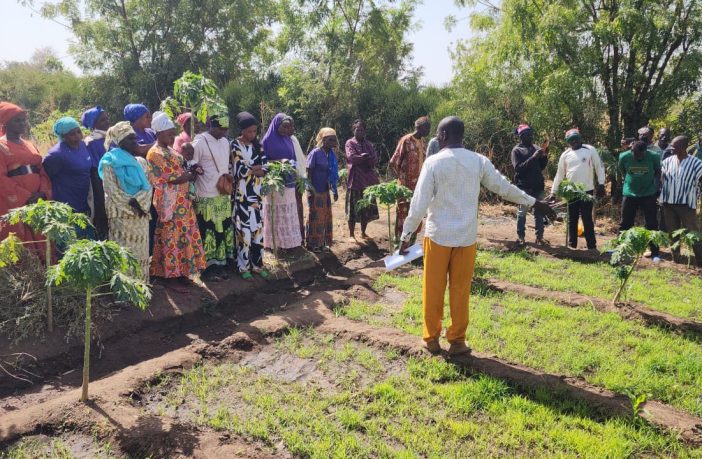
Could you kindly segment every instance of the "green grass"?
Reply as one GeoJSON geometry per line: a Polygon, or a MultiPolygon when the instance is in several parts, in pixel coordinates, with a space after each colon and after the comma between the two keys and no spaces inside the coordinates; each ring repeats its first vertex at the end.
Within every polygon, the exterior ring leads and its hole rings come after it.
{"type": "MultiPolygon", "coordinates": [[[[586,263],[570,260],[564,260],[532,255],[522,252],[507,253],[497,251],[479,250],[476,266],[481,275],[556,291],[573,292],[608,299],[612,299],[618,285],[613,269],[608,263],[586,263]]],[[[702,277],[662,268],[653,269],[639,269],[633,273],[628,294],[628,300],[642,303],[654,309],[666,312],[679,317],[702,320],[702,277]]]]}
{"type": "Polygon", "coordinates": [[[255,370],[232,364],[206,364],[189,370],[177,381],[168,382],[166,389],[176,394],[166,402],[184,420],[260,441],[272,447],[280,444],[295,456],[316,458],[413,457],[507,457],[522,456],[545,457],[629,457],[652,456],[702,457],[702,452],[688,449],[673,437],[635,419],[598,419],[583,404],[557,399],[546,393],[532,394],[528,397],[515,392],[503,382],[489,377],[467,377],[456,367],[440,359],[409,359],[354,343],[338,343],[327,337],[296,331],[294,338],[283,337],[277,345],[279,351],[299,355],[315,349],[315,360],[327,379],[334,381],[342,374],[356,374],[355,383],[325,390],[313,381],[307,384],[288,383],[258,374],[255,370]]]}
{"type": "MultiPolygon", "coordinates": [[[[551,372],[583,377],[589,382],[628,395],[633,398],[643,394],[676,406],[696,415],[702,415],[702,347],[699,343],[661,329],[647,327],[636,321],[628,321],[613,313],[602,313],[592,308],[568,308],[550,302],[522,298],[514,294],[497,294],[481,295],[474,292],[471,299],[468,339],[470,346],[479,351],[493,353],[502,358],[551,372]]],[[[381,321],[419,336],[422,331],[421,283],[417,276],[401,277],[385,274],[376,281],[376,288],[391,286],[409,294],[402,310],[396,312],[383,310],[384,315],[365,318],[361,320],[381,321]]],[[[448,306],[444,313],[448,317],[448,306]]]]}
{"type": "MultiPolygon", "coordinates": [[[[71,443],[70,434],[66,434],[66,437],[60,437],[52,438],[44,436],[40,436],[26,437],[3,451],[0,450],[0,458],[15,459],[33,459],[37,458],[64,459],[72,459],[77,457],[73,452],[69,444],[71,443]]],[[[96,438],[88,439],[79,434],[77,435],[82,438],[76,440],[81,445],[79,453],[80,457],[92,457],[98,459],[102,458],[106,459],[118,457],[114,452],[110,443],[105,443],[101,442],[96,438]],[[85,451],[86,447],[91,451],[85,451]]]]}

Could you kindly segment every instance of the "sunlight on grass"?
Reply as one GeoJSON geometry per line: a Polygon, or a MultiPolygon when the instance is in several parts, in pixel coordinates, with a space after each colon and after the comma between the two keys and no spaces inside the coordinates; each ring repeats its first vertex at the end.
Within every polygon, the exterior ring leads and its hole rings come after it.
{"type": "MultiPolygon", "coordinates": [[[[494,277],[513,282],[557,291],[572,292],[608,299],[613,298],[617,285],[613,269],[608,263],[586,263],[570,260],[563,260],[540,256],[523,256],[521,252],[512,253],[484,250],[479,250],[476,264],[486,277],[494,277]]],[[[681,317],[702,320],[702,279],[698,276],[661,268],[639,269],[634,272],[628,296],[628,300],[642,303],[654,309],[666,312],[681,317]]]]}
{"type": "Polygon", "coordinates": [[[292,333],[294,338],[282,337],[276,347],[294,353],[300,347],[315,347],[326,360],[325,378],[334,381],[338,376],[349,372],[349,366],[360,367],[373,360],[374,372],[361,376],[351,388],[324,389],[316,383],[288,383],[258,374],[250,369],[244,371],[235,364],[209,364],[187,371],[180,380],[170,383],[183,397],[177,411],[189,421],[264,442],[267,446],[281,445],[294,456],[317,458],[340,457],[482,457],[505,456],[564,457],[593,457],[666,456],[701,457],[699,453],[688,449],[669,434],[660,432],[644,423],[628,419],[599,419],[583,404],[556,398],[551,394],[535,393],[528,397],[516,393],[502,381],[487,377],[466,377],[458,368],[443,360],[430,358],[408,358],[382,352],[358,343],[334,343],[306,331],[292,333]],[[349,345],[353,350],[349,357],[349,345]]]}
{"type": "MultiPolygon", "coordinates": [[[[468,342],[477,351],[493,353],[502,358],[551,372],[583,377],[589,382],[634,397],[642,394],[666,402],[695,414],[702,415],[702,347],[698,342],[662,329],[648,327],[636,321],[628,321],[613,313],[602,313],[591,308],[567,308],[550,302],[522,298],[515,294],[497,294],[483,295],[472,293],[468,342]]],[[[401,311],[385,313],[383,319],[386,324],[416,335],[421,335],[422,319],[421,286],[416,276],[401,277],[385,274],[377,280],[376,287],[391,286],[410,294],[401,311]]],[[[444,313],[448,319],[448,306],[444,313]]],[[[366,317],[360,320],[369,320],[374,318],[366,317]]]]}

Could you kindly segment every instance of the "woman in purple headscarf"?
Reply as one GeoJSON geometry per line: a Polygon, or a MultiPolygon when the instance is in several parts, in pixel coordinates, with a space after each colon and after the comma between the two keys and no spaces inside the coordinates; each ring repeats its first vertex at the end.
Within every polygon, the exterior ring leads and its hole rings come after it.
{"type": "MultiPolygon", "coordinates": [[[[264,247],[271,249],[291,249],[302,245],[302,234],[295,188],[295,180],[292,176],[286,184],[286,188],[283,193],[272,192],[264,197],[263,207],[264,221],[264,247]]],[[[269,162],[282,161],[290,162],[295,166],[295,151],[291,137],[293,130],[292,118],[282,113],[278,113],[273,119],[262,141],[263,151],[269,162]]]]}

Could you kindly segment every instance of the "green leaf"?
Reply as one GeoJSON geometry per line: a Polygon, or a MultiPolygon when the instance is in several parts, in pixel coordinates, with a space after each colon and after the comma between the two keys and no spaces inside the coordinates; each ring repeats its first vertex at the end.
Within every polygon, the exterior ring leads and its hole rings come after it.
{"type": "Polygon", "coordinates": [[[4,218],[10,224],[16,224],[21,222],[27,225],[34,231],[42,234],[51,241],[67,245],[76,240],[76,228],[84,229],[91,225],[89,218],[84,214],[75,212],[68,204],[53,201],[38,200],[39,202],[10,210],[4,218]]]}
{"type": "Polygon", "coordinates": [[[584,185],[580,183],[575,183],[568,180],[564,179],[559,185],[556,195],[566,202],[570,202],[576,200],[587,201],[585,202],[593,201],[593,196],[585,191],[584,185]]]}
{"type": "Polygon", "coordinates": [[[125,248],[112,241],[98,241],[80,240],[71,245],[58,264],[50,269],[47,278],[47,283],[52,283],[58,285],[63,282],[68,282],[83,290],[93,290],[104,284],[110,284],[112,293],[121,301],[128,301],[143,309],[147,308],[151,297],[151,292],[148,286],[134,277],[141,274],[140,265],[134,256],[125,248]]]}
{"type": "Polygon", "coordinates": [[[357,207],[361,210],[368,207],[375,200],[377,204],[388,208],[393,206],[399,201],[406,201],[411,199],[412,195],[412,191],[408,188],[395,181],[392,181],[371,186],[365,189],[363,194],[363,198],[357,203],[357,207]]]}
{"type": "Polygon", "coordinates": [[[19,257],[23,249],[22,242],[14,233],[10,233],[7,238],[0,242],[0,269],[11,264],[15,264],[19,261],[19,257]]]}

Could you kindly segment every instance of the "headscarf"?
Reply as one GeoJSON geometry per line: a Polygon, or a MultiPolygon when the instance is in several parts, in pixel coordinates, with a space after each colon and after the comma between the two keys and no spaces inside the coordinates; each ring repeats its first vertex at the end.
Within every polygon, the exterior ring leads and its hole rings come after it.
{"type": "Polygon", "coordinates": [[[131,196],[135,196],[139,192],[143,190],[147,191],[151,189],[150,184],[142,167],[133,155],[122,148],[118,147],[112,149],[104,155],[100,161],[98,168],[99,177],[104,180],[104,167],[108,166],[112,168],[122,190],[131,196]]]}
{"type": "Polygon", "coordinates": [[[240,130],[244,130],[252,126],[259,124],[258,121],[251,113],[244,111],[236,115],[237,124],[240,130]]]}
{"type": "Polygon", "coordinates": [[[23,109],[16,105],[9,102],[0,102],[0,135],[5,135],[5,125],[17,116],[27,112],[23,109]]]}
{"type": "Polygon", "coordinates": [[[427,116],[422,116],[416,120],[414,124],[416,129],[423,125],[429,123],[429,120],[427,116]]]}
{"type": "Polygon", "coordinates": [[[122,121],[109,128],[105,137],[105,148],[110,149],[113,143],[117,145],[128,136],[131,134],[136,134],[130,123],[127,121],[122,121]]]}
{"type": "MultiPolygon", "coordinates": [[[[338,160],[335,152],[332,150],[328,156],[328,180],[334,194],[336,194],[339,180],[338,165],[338,160]]],[[[336,136],[336,131],[328,126],[321,128],[316,137],[317,147],[321,149],[323,144],[323,138],[330,136],[336,136]]]]}
{"type": "Polygon", "coordinates": [[[192,113],[188,112],[187,112],[180,114],[176,119],[177,124],[184,130],[185,129],[185,125],[188,121],[192,119],[192,113]]]}
{"type": "Polygon", "coordinates": [[[336,137],[336,131],[332,128],[328,127],[324,127],[322,128],[321,128],[316,137],[316,145],[321,148],[323,144],[323,140],[325,137],[334,136],[336,137]]]}
{"type": "Polygon", "coordinates": [[[79,129],[80,125],[77,120],[71,117],[66,116],[61,118],[56,121],[53,127],[53,133],[57,136],[61,142],[64,136],[77,128],[79,129]]]}
{"type": "Polygon", "coordinates": [[[151,127],[156,133],[159,133],[171,129],[175,129],[175,126],[173,122],[167,114],[160,111],[158,111],[153,114],[152,120],[151,127]]]}
{"type": "Polygon", "coordinates": [[[124,119],[132,123],[139,119],[145,114],[149,112],[148,108],[142,104],[129,104],[124,107],[124,119]]]}
{"type": "Polygon", "coordinates": [[[515,130],[515,134],[519,136],[524,133],[531,131],[533,129],[527,124],[520,124],[515,130]]]}
{"type": "Polygon", "coordinates": [[[580,138],[581,136],[579,129],[575,128],[568,130],[565,135],[565,141],[569,141],[575,138],[580,138]]]}
{"type": "Polygon", "coordinates": [[[105,111],[99,106],[95,107],[85,111],[82,115],[81,119],[81,123],[88,129],[93,130],[96,122],[100,116],[105,111]]]}
{"type": "Polygon", "coordinates": [[[267,158],[270,160],[280,160],[284,159],[295,160],[295,150],[290,136],[284,136],[278,133],[278,129],[283,122],[288,121],[292,122],[292,118],[283,113],[278,113],[272,120],[265,135],[262,140],[263,148],[267,158]]]}

